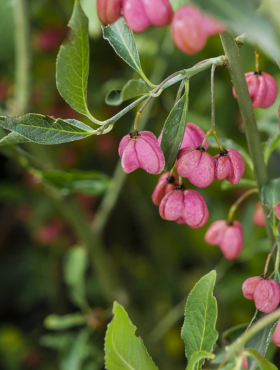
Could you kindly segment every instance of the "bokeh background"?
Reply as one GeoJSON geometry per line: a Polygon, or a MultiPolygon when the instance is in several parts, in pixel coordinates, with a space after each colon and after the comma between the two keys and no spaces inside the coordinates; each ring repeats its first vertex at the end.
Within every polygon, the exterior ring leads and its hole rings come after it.
{"type": "MultiPolygon", "coordinates": [[[[104,186],[100,195],[92,196],[83,194],[65,195],[66,200],[74,198],[88,223],[93,223],[106,196],[112,209],[106,216],[106,220],[95,241],[104,252],[112,267],[103,269],[106,276],[118,276],[119,301],[124,305],[159,369],[185,369],[184,345],[180,337],[184,306],[188,294],[198,279],[213,269],[217,270],[217,284],[215,290],[219,310],[218,329],[220,333],[235,325],[249,323],[255,312],[253,303],[244,299],[241,292],[241,285],[246,278],[262,273],[269,247],[264,230],[255,226],[252,221],[257,199],[255,194],[242,205],[236,214],[244,226],[245,246],[240,258],[234,262],[225,261],[217,247],[206,245],[204,235],[210,222],[225,218],[231,204],[242,194],[242,190],[221,190],[218,180],[209,188],[200,190],[207,202],[210,213],[209,223],[201,229],[195,231],[186,226],[162,220],[150,198],[158,179],[140,170],[127,176],[119,169],[118,144],[122,137],[130,132],[136,110],[119,120],[110,134],[52,147],[27,144],[21,146],[36,157],[44,169],[81,170],[96,170],[108,175],[112,180],[110,187],[104,186]]],[[[92,266],[91,259],[86,255],[85,287],[88,307],[79,307],[71,297],[65,278],[65,265],[74,248],[84,246],[53,200],[51,201],[38,178],[1,153],[0,163],[0,368],[6,370],[31,369],[54,370],[84,370],[103,369],[103,342],[107,323],[111,320],[111,305],[108,301],[96,276],[96,266],[92,266]],[[85,321],[61,325],[51,314],[62,316],[82,311],[85,321]]],[[[73,0],[29,0],[28,4],[31,32],[30,38],[32,66],[31,73],[32,85],[31,112],[63,118],[76,118],[87,124],[91,123],[71,109],[58,94],[55,82],[55,62],[59,46],[67,34],[67,24],[72,12],[73,0]]],[[[108,43],[102,38],[100,24],[96,16],[95,1],[84,0],[82,4],[90,21],[90,44],[91,52],[88,100],[90,111],[100,120],[110,117],[118,112],[120,108],[107,106],[104,101],[109,89],[122,87],[130,78],[139,78],[114,52],[108,43]]],[[[174,46],[169,27],[150,29],[136,37],[143,69],[154,83],[158,83],[175,71],[190,67],[202,60],[224,54],[218,36],[211,37],[202,51],[193,56],[185,55],[174,46]]],[[[0,108],[9,113],[14,94],[15,46],[14,42],[15,30],[12,2],[0,0],[0,108]]],[[[230,78],[227,69],[218,67],[215,78],[216,104],[216,123],[219,136],[233,140],[248,151],[236,100],[233,98],[230,78]]],[[[188,121],[196,124],[206,131],[210,126],[210,69],[191,78],[188,121]]],[[[146,128],[158,135],[173,105],[176,94],[176,86],[168,89],[149,108],[149,114],[140,118],[139,129],[146,128]]],[[[279,98],[274,106],[265,111],[255,110],[263,141],[278,130],[277,106],[279,98]]],[[[245,71],[254,71],[254,47],[246,44],[240,49],[245,71]]],[[[280,83],[280,71],[272,60],[261,54],[261,70],[271,73],[280,83]]],[[[279,155],[277,150],[270,159],[269,166],[271,177],[278,177],[280,172],[279,155]]],[[[74,259],[69,274],[74,276],[79,268],[74,259]]],[[[252,174],[247,167],[245,177],[252,178],[252,174]]],[[[211,154],[216,154],[217,149],[210,149],[211,154]]],[[[193,188],[186,180],[185,186],[193,188]]]]}

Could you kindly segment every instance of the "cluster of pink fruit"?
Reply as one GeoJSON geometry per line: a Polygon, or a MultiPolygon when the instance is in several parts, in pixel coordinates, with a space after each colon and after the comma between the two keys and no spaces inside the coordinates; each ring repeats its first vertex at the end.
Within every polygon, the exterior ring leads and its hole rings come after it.
{"type": "Polygon", "coordinates": [[[172,36],[177,47],[187,54],[193,54],[199,52],[205,45],[209,36],[221,33],[225,31],[225,25],[200,11],[197,7],[191,4],[182,7],[174,14],[171,6],[168,0],[97,0],[97,9],[100,20],[106,24],[111,24],[117,21],[123,15],[128,27],[134,32],[144,32],[148,27],[153,26],[161,27],[171,23],[172,36]]]}

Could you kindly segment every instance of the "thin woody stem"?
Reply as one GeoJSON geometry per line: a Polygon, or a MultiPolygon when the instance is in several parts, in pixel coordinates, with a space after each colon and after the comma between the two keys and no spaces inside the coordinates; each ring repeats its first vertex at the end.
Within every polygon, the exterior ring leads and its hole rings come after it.
{"type": "Polygon", "coordinates": [[[255,47],[255,68],[256,72],[260,73],[258,72],[260,72],[259,63],[259,59],[260,55],[257,45],[255,47]]]}
{"type": "Polygon", "coordinates": [[[276,247],[277,247],[277,243],[276,241],[270,252],[268,255],[265,266],[264,270],[264,274],[263,274],[265,278],[267,276],[267,272],[271,258],[272,257],[276,247]]]}
{"type": "Polygon", "coordinates": [[[234,214],[239,206],[246,198],[252,194],[257,193],[258,193],[258,189],[256,188],[246,191],[241,197],[240,196],[237,200],[231,207],[228,214],[228,222],[231,223],[233,219],[234,214]]]}
{"type": "Polygon", "coordinates": [[[211,70],[211,128],[214,133],[215,131],[215,99],[214,82],[214,78],[216,66],[217,65],[213,64],[211,70]]]}
{"type": "Polygon", "coordinates": [[[183,79],[179,87],[176,97],[174,104],[175,106],[176,104],[180,99],[185,85],[185,81],[183,79]]]}

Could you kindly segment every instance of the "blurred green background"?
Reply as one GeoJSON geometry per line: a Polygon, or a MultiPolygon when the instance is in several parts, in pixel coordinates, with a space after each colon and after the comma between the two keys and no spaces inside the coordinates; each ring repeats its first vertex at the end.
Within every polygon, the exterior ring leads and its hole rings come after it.
{"type": "MultiPolygon", "coordinates": [[[[243,191],[239,189],[222,191],[217,180],[210,188],[200,190],[207,202],[210,213],[209,223],[199,231],[186,226],[162,220],[150,198],[158,178],[139,170],[127,176],[118,171],[110,192],[118,191],[117,184],[124,182],[104,228],[96,241],[104,251],[114,270],[105,269],[104,273],[109,276],[114,272],[118,276],[119,296],[155,362],[160,369],[184,369],[186,364],[183,343],[180,334],[186,297],[199,278],[213,269],[217,269],[218,279],[215,291],[219,309],[218,328],[220,333],[235,325],[249,323],[255,311],[253,303],[243,299],[241,285],[246,278],[262,273],[269,247],[264,230],[255,226],[252,221],[257,199],[255,195],[244,203],[237,214],[244,227],[245,246],[240,258],[234,262],[225,261],[217,247],[206,245],[204,235],[211,222],[225,218],[230,206],[243,191]]],[[[89,306],[85,310],[85,323],[62,330],[45,318],[52,314],[63,315],[79,312],[85,308],[74,303],[65,280],[65,263],[76,245],[83,247],[72,228],[48,197],[38,179],[1,154],[0,212],[0,369],[84,370],[103,369],[103,343],[106,326],[111,318],[111,305],[107,300],[92,267],[90,258],[86,258],[85,288],[89,306]]],[[[58,94],[55,83],[55,62],[60,43],[67,35],[67,23],[71,15],[73,2],[68,0],[29,0],[28,7],[31,29],[32,71],[32,98],[30,111],[62,118],[76,118],[90,125],[89,121],[72,110],[58,94]]],[[[73,169],[101,171],[111,178],[118,163],[118,143],[130,130],[136,110],[123,117],[109,134],[67,144],[45,147],[33,144],[22,145],[48,169],[57,168],[67,171],[73,169]]],[[[95,13],[95,0],[84,0],[82,4],[90,21],[90,39],[91,55],[88,100],[91,113],[100,120],[109,118],[121,109],[107,106],[104,102],[108,90],[123,86],[130,78],[139,78],[114,52],[108,43],[102,38],[100,25],[95,13]]],[[[143,34],[135,35],[144,71],[155,84],[174,72],[190,67],[202,60],[224,54],[218,36],[211,37],[202,51],[194,56],[185,55],[173,45],[169,27],[146,30],[143,34]]],[[[6,0],[0,0],[0,108],[8,111],[14,90],[14,70],[15,66],[13,6],[6,0]]],[[[232,97],[231,82],[226,68],[217,68],[215,79],[216,103],[216,123],[219,136],[232,139],[247,149],[236,100],[232,97]]],[[[192,78],[190,86],[189,120],[207,131],[210,126],[210,69],[192,78]]],[[[144,127],[158,135],[174,102],[177,86],[167,89],[151,107],[147,122],[145,116],[140,118],[139,129],[144,127]]],[[[255,110],[264,142],[268,135],[278,131],[277,100],[274,106],[265,111],[255,110]]],[[[88,222],[94,221],[103,197],[75,194],[75,198],[88,222]]],[[[246,44],[240,49],[245,71],[254,71],[254,48],[246,44]]],[[[271,73],[280,83],[280,71],[272,61],[261,55],[261,70],[271,73]]],[[[270,160],[269,165],[271,177],[280,176],[279,154],[276,150],[270,160]]],[[[75,276],[75,257],[70,269],[75,276]]],[[[252,174],[247,167],[245,177],[252,178],[252,174]]],[[[186,181],[187,188],[194,187],[186,181]]],[[[218,151],[211,149],[213,156],[218,151]]]]}

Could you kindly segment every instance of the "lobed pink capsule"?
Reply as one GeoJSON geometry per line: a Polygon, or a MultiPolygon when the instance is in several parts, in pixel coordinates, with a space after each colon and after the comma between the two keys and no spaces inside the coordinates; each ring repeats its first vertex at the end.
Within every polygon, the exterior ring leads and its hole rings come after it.
{"type": "MultiPolygon", "coordinates": [[[[249,72],[244,74],[245,76],[249,92],[254,108],[267,108],[273,105],[277,97],[278,91],[277,83],[274,78],[270,75],[264,72],[249,72]]],[[[233,86],[233,94],[236,99],[237,95],[235,90],[233,86]]]]}
{"type": "Polygon", "coordinates": [[[150,174],[160,174],[163,170],[165,165],[165,161],[163,153],[154,134],[148,131],[143,131],[141,132],[135,132],[124,136],[119,145],[119,153],[123,170],[127,173],[131,173],[140,167],[150,174]]]}
{"type": "Polygon", "coordinates": [[[279,304],[280,300],[280,288],[277,282],[271,279],[266,279],[268,280],[261,280],[256,286],[253,296],[256,308],[260,311],[264,313],[269,313],[275,310],[279,304]]]}
{"type": "Polygon", "coordinates": [[[98,16],[101,21],[106,24],[111,24],[115,22],[120,18],[121,14],[122,4],[122,0],[97,0],[97,10],[98,16]]]}
{"type": "Polygon", "coordinates": [[[242,286],[242,288],[243,294],[246,299],[253,300],[254,298],[254,292],[256,287],[262,279],[262,277],[260,276],[255,276],[257,277],[252,277],[246,280],[245,281],[242,286]]]}
{"type": "Polygon", "coordinates": [[[188,4],[188,5],[181,7],[175,14],[173,18],[172,25],[172,35],[175,43],[178,48],[187,54],[193,54],[199,52],[205,45],[209,36],[224,32],[226,28],[224,24],[209,16],[200,11],[201,10],[192,4],[188,4]]]}
{"type": "Polygon", "coordinates": [[[182,177],[187,178],[194,185],[201,188],[209,186],[214,180],[214,172],[215,170],[213,157],[206,152],[204,148],[185,148],[180,150],[177,158],[176,169],[177,173],[182,177]]]}
{"type": "Polygon", "coordinates": [[[243,159],[239,152],[234,149],[229,149],[222,152],[214,157],[215,169],[215,178],[219,180],[225,179],[234,185],[238,183],[242,177],[244,173],[245,169],[245,164],[243,159]]]}
{"type": "Polygon", "coordinates": [[[207,205],[204,199],[197,191],[191,190],[186,190],[179,186],[176,190],[172,191],[165,195],[160,204],[159,211],[161,217],[166,220],[175,221],[179,224],[183,224],[185,223],[192,228],[199,228],[205,225],[208,219],[209,215],[207,205]]]}
{"type": "Polygon", "coordinates": [[[168,0],[123,0],[123,14],[127,24],[130,29],[134,32],[142,32],[146,30],[149,26],[154,26],[161,27],[166,25],[170,23],[173,15],[173,11],[171,6],[168,0]]]}
{"type": "Polygon", "coordinates": [[[280,321],[279,321],[272,336],[272,340],[276,346],[280,347],[280,321]]]}
{"type": "Polygon", "coordinates": [[[166,194],[170,192],[175,190],[178,185],[179,187],[178,179],[176,175],[172,175],[171,176],[169,172],[161,175],[156,186],[152,195],[152,199],[153,203],[157,206],[159,206],[162,200],[166,194]]]}
{"type": "Polygon", "coordinates": [[[261,202],[258,202],[256,205],[256,210],[253,217],[253,221],[256,226],[260,227],[264,227],[265,225],[265,219],[263,211],[261,202]]]}
{"type": "Polygon", "coordinates": [[[280,202],[276,204],[274,208],[274,211],[277,218],[280,219],[280,202]]]}
{"type": "MultiPolygon", "coordinates": [[[[183,139],[180,149],[182,149],[188,147],[192,147],[196,148],[200,146],[202,143],[205,137],[205,133],[196,125],[192,123],[187,123],[186,128],[183,139]]],[[[162,136],[162,131],[158,139],[159,143],[160,144],[161,144],[162,136]]],[[[209,144],[208,139],[205,143],[204,148],[207,149],[209,144]]]]}
{"type": "Polygon", "coordinates": [[[210,244],[219,246],[225,258],[232,260],[237,259],[241,252],[243,247],[243,232],[241,224],[237,221],[234,221],[230,224],[223,220],[215,222],[210,226],[205,235],[205,241],[210,244]]]}

